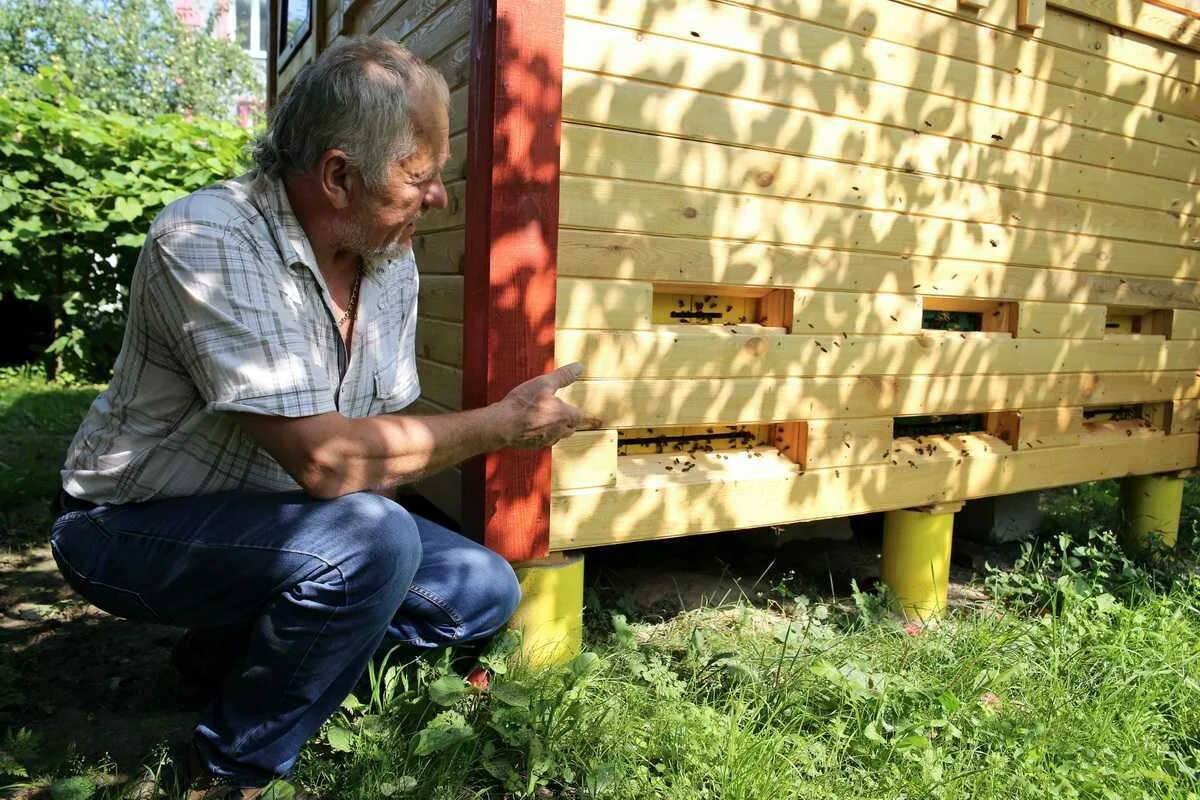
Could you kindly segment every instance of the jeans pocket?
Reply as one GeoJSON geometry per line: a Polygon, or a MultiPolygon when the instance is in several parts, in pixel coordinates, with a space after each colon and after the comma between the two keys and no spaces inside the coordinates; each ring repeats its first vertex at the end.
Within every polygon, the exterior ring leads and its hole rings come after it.
{"type": "Polygon", "coordinates": [[[51,538],[52,552],[62,572],[71,574],[78,578],[88,579],[101,564],[109,542],[109,534],[91,521],[88,511],[77,510],[67,512],[59,516],[52,529],[51,538]]]}

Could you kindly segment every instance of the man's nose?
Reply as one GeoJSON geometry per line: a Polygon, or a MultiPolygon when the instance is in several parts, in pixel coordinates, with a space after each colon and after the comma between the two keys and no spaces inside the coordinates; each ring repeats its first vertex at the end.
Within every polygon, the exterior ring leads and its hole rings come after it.
{"type": "Polygon", "coordinates": [[[442,178],[440,174],[429,186],[422,198],[422,207],[423,211],[432,208],[445,209],[448,205],[448,194],[442,178]]]}

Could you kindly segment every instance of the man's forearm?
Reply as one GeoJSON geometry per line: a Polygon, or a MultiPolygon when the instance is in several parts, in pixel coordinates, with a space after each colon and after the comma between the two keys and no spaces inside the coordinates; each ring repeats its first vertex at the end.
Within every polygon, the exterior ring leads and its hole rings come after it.
{"type": "Polygon", "coordinates": [[[329,441],[330,458],[318,449],[317,460],[325,470],[324,483],[330,490],[330,497],[368,489],[376,491],[415,481],[473,457],[508,445],[502,408],[495,404],[484,408],[427,416],[391,414],[350,421],[350,436],[329,441]]]}
{"type": "Polygon", "coordinates": [[[297,418],[241,413],[235,415],[245,431],[257,442],[310,494],[324,499],[364,490],[380,491],[415,480],[482,453],[507,447],[528,448],[548,447],[582,426],[599,427],[601,421],[584,417],[580,411],[558,399],[554,393],[579,378],[582,366],[572,363],[518,385],[500,401],[483,408],[430,416],[387,415],[352,420],[336,412],[297,418]]]}
{"type": "Polygon", "coordinates": [[[505,410],[499,403],[483,408],[432,416],[388,415],[358,419],[342,418],[341,431],[329,437],[311,453],[309,469],[316,471],[300,481],[311,494],[324,497],[333,497],[361,490],[383,490],[414,481],[480,454],[505,447],[509,442],[505,432],[512,427],[504,418],[505,410]]]}

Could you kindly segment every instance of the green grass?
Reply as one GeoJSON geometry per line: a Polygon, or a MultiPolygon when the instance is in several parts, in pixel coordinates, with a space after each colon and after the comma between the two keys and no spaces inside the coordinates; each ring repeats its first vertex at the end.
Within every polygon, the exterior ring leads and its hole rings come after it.
{"type": "Polygon", "coordinates": [[[0,548],[13,549],[44,539],[48,528],[51,503],[60,485],[59,473],[67,448],[87,409],[103,387],[95,386],[65,387],[49,384],[36,372],[26,369],[2,368],[0,372],[0,548]]]}
{"type": "Polygon", "coordinates": [[[534,672],[518,668],[498,677],[490,694],[473,693],[435,664],[387,673],[392,684],[374,704],[345,713],[304,756],[299,780],[335,798],[417,797],[812,798],[1175,798],[1195,796],[1200,759],[1200,582],[1176,573],[1171,583],[1119,557],[1110,536],[1078,544],[1065,539],[1028,552],[1015,573],[993,575],[989,583],[997,605],[954,614],[943,624],[912,636],[880,611],[880,597],[860,595],[850,611],[800,597],[772,610],[742,606],[694,611],[663,624],[630,624],[618,616],[607,632],[592,632],[592,652],[559,670],[534,672]]]}

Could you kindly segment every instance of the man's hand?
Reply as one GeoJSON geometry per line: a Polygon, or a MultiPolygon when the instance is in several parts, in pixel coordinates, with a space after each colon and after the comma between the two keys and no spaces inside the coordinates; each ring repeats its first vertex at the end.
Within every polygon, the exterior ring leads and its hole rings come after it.
{"type": "Polygon", "coordinates": [[[570,385],[580,377],[583,369],[582,364],[576,362],[529,380],[514,388],[498,405],[505,409],[508,447],[531,449],[550,446],[582,427],[599,427],[600,421],[585,417],[579,409],[555,397],[556,391],[570,385]]]}

